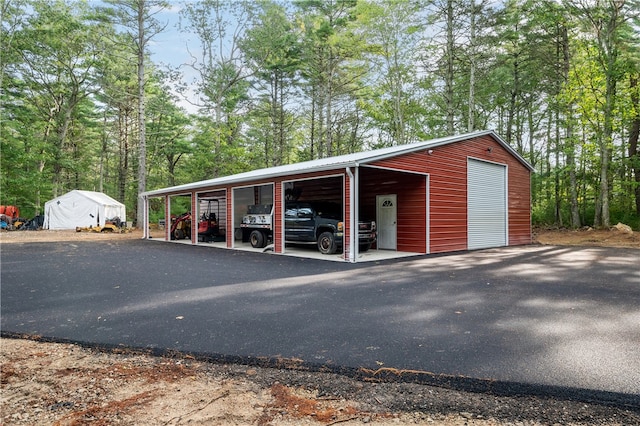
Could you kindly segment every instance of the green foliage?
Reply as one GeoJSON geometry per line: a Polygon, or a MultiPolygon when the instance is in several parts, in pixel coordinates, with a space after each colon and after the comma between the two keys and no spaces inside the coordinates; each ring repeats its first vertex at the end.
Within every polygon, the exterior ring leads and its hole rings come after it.
{"type": "Polygon", "coordinates": [[[301,60],[300,55],[301,47],[293,26],[289,20],[283,7],[271,2],[262,2],[260,11],[254,19],[254,25],[246,33],[240,45],[245,53],[252,77],[250,81],[257,94],[254,106],[248,118],[249,130],[247,137],[255,147],[255,153],[261,151],[263,155],[255,156],[256,163],[266,167],[289,163],[291,146],[291,131],[295,119],[294,114],[287,110],[287,105],[295,94],[295,88],[298,83],[298,72],[301,60]]]}
{"type": "Polygon", "coordinates": [[[640,215],[638,215],[628,209],[620,208],[615,206],[611,211],[611,220],[612,224],[622,223],[630,226],[634,231],[640,231],[640,215]]]}
{"type": "MultiPolygon", "coordinates": [[[[532,222],[533,226],[547,227],[548,226],[559,226],[569,228],[570,220],[569,212],[566,208],[562,210],[562,217],[560,221],[555,217],[554,206],[551,204],[539,204],[532,209],[532,222]]],[[[628,209],[616,207],[615,204],[611,211],[611,221],[613,226],[619,222],[628,225],[635,231],[640,231],[640,216],[628,209]]],[[[595,215],[595,210],[592,204],[584,208],[581,212],[581,218],[586,227],[593,223],[595,215]]]]}
{"type": "MultiPolygon", "coordinates": [[[[101,190],[125,202],[129,211],[135,211],[139,178],[138,169],[143,162],[148,190],[282,164],[418,141],[476,129],[493,128],[537,169],[532,179],[533,223],[570,226],[574,212],[583,224],[593,225],[603,213],[602,196],[609,202],[610,221],[640,226],[635,206],[635,177],[640,170],[637,158],[630,154],[632,130],[638,116],[637,88],[632,77],[640,75],[640,40],[632,24],[638,17],[638,1],[593,3],[617,10],[587,7],[583,1],[512,0],[498,4],[485,1],[328,1],[304,0],[291,2],[202,0],[187,2],[181,10],[181,28],[195,36],[188,48],[193,55],[188,67],[196,77],[187,82],[145,59],[146,156],[142,158],[138,116],[137,45],[132,32],[133,2],[114,2],[123,8],[103,8],[91,2],[68,0],[14,0],[3,4],[0,73],[0,202],[17,204],[26,215],[38,214],[47,199],[72,189],[101,190]],[[180,106],[179,93],[195,90],[200,101],[198,113],[188,115],[180,106]]],[[[171,202],[174,215],[189,210],[188,200],[171,202]]],[[[148,37],[163,29],[151,18],[148,37]]],[[[152,209],[154,221],[165,215],[162,206],[152,209]]]]}
{"type": "Polygon", "coordinates": [[[191,117],[194,130],[191,141],[192,153],[186,158],[183,166],[185,173],[184,177],[175,184],[185,183],[196,180],[205,180],[237,173],[251,169],[246,162],[246,155],[243,147],[235,143],[236,140],[233,133],[233,126],[221,126],[209,117],[191,117]]]}

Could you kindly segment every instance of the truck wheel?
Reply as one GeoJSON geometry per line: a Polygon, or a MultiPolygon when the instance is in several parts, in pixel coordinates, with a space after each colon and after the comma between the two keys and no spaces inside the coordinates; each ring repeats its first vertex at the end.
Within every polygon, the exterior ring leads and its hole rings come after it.
{"type": "Polygon", "coordinates": [[[332,232],[323,232],[319,237],[317,241],[318,250],[323,254],[332,254],[336,253],[337,249],[337,245],[334,236],[332,232]]]}
{"type": "Polygon", "coordinates": [[[266,246],[266,242],[267,238],[263,232],[258,230],[255,230],[251,232],[249,240],[253,248],[263,248],[266,246]]]}

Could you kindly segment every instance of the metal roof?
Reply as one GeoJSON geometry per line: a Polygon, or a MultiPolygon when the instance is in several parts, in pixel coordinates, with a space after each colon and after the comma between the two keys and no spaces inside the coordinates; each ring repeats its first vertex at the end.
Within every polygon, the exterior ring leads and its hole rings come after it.
{"type": "Polygon", "coordinates": [[[402,145],[309,161],[274,167],[260,169],[242,173],[170,187],[145,192],[140,195],[144,197],[161,195],[169,193],[187,192],[198,189],[242,183],[291,175],[353,167],[409,153],[483,136],[490,135],[508,151],[530,170],[534,170],[532,166],[499,136],[493,130],[486,130],[410,144],[402,145]]]}

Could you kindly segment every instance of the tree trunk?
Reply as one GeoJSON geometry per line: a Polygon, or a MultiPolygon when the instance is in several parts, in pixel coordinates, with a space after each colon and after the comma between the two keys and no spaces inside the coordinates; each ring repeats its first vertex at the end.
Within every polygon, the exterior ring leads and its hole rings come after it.
{"type": "Polygon", "coordinates": [[[281,156],[282,142],[280,138],[280,128],[278,107],[279,89],[279,80],[278,80],[277,71],[272,78],[270,114],[270,120],[271,138],[273,142],[273,147],[271,155],[269,159],[271,166],[277,166],[281,164],[280,161],[281,156]]]}
{"type": "Polygon", "coordinates": [[[446,21],[447,32],[446,39],[447,46],[446,59],[445,90],[446,114],[447,130],[449,135],[453,135],[455,130],[454,90],[454,41],[453,28],[455,17],[454,18],[453,0],[447,0],[446,21]]]}
{"type": "Polygon", "coordinates": [[[631,91],[631,98],[635,113],[630,126],[629,135],[628,155],[635,182],[634,189],[636,214],[640,216],[640,152],[638,143],[640,135],[640,92],[638,82],[640,74],[630,76],[629,83],[631,91]]]}
{"type": "Polygon", "coordinates": [[[604,115],[604,129],[600,144],[601,165],[600,172],[600,189],[599,194],[601,213],[601,222],[594,223],[595,226],[610,227],[609,180],[610,165],[612,153],[611,144],[612,144],[614,107],[616,87],[616,81],[613,75],[613,64],[611,64],[611,71],[607,73],[606,82],[606,89],[604,115]]]}
{"type": "MultiPolygon", "coordinates": [[[[565,105],[565,150],[569,181],[569,192],[571,227],[574,229],[581,227],[581,221],[579,209],[578,198],[575,155],[575,146],[573,124],[573,105],[569,103],[565,105]]],[[[571,56],[570,56],[568,32],[566,26],[562,25],[558,28],[559,43],[561,43],[563,83],[568,85],[569,77],[571,56]]]]}
{"type": "Polygon", "coordinates": [[[182,155],[183,154],[179,154],[176,158],[173,154],[166,156],[167,162],[168,174],[169,172],[168,181],[168,186],[174,186],[176,185],[175,178],[175,169],[178,162],[182,155]]]}
{"type": "Polygon", "coordinates": [[[332,127],[333,120],[332,113],[333,93],[334,71],[333,54],[330,50],[328,62],[328,69],[325,93],[326,97],[325,101],[326,105],[325,127],[326,157],[331,157],[333,154],[333,125],[332,127]]]}
{"type": "Polygon", "coordinates": [[[549,117],[547,121],[546,131],[547,149],[545,150],[544,179],[543,188],[544,186],[544,199],[546,204],[549,205],[551,202],[551,195],[550,186],[548,182],[550,179],[552,167],[551,166],[551,149],[549,144],[552,139],[552,111],[553,110],[549,109],[549,117]]]}
{"type": "Polygon", "coordinates": [[[65,155],[65,146],[69,127],[71,120],[71,105],[66,110],[63,116],[62,121],[57,133],[53,169],[53,178],[52,180],[55,196],[63,191],[63,187],[62,183],[63,179],[63,173],[65,169],[63,164],[65,155]]]}
{"type": "Polygon", "coordinates": [[[310,133],[310,160],[316,159],[315,154],[315,140],[316,142],[315,133],[315,124],[316,106],[315,91],[314,89],[311,101],[311,109],[310,116],[311,114],[310,133]]]}
{"type": "Polygon", "coordinates": [[[554,179],[554,197],[555,213],[554,213],[556,225],[563,227],[562,209],[560,181],[560,174],[561,172],[559,167],[560,163],[560,152],[562,145],[560,139],[560,122],[558,109],[556,109],[555,114],[555,156],[554,179]]]}
{"type": "MultiPolygon", "coordinates": [[[[534,118],[534,104],[530,101],[527,108],[527,122],[529,130],[528,135],[528,140],[527,147],[528,151],[526,156],[533,167],[537,166],[536,165],[536,161],[535,138],[535,132],[532,130],[538,128],[534,118]]],[[[520,153],[524,155],[524,150],[520,153]]]]}
{"type": "Polygon", "coordinates": [[[137,85],[138,83],[138,128],[139,136],[138,167],[138,184],[136,210],[136,226],[139,227],[143,226],[144,220],[144,201],[140,194],[146,191],[146,135],[145,112],[145,58],[144,56],[146,43],[145,36],[145,14],[146,4],[145,0],[138,0],[138,24],[138,50],[137,54],[138,68],[137,85]]]}
{"type": "Polygon", "coordinates": [[[278,130],[279,134],[279,138],[281,142],[281,147],[279,159],[280,165],[288,163],[288,155],[289,153],[287,132],[285,102],[285,80],[284,75],[280,74],[279,97],[279,128],[278,130]]]}
{"type": "Polygon", "coordinates": [[[569,169],[569,187],[570,205],[571,227],[575,229],[581,227],[581,220],[579,210],[577,184],[575,156],[575,146],[573,140],[572,129],[568,126],[566,139],[568,144],[566,148],[567,152],[567,165],[569,169]]]}
{"type": "Polygon", "coordinates": [[[325,158],[326,138],[324,126],[325,106],[326,99],[325,90],[325,84],[320,84],[318,88],[319,89],[318,93],[317,112],[317,127],[316,131],[317,139],[317,158],[325,158]]]}
{"type": "Polygon", "coordinates": [[[593,27],[597,42],[598,54],[603,74],[605,78],[606,90],[602,113],[603,117],[603,131],[598,135],[601,160],[600,165],[600,180],[594,224],[595,226],[610,227],[610,209],[609,205],[610,191],[610,167],[612,156],[612,144],[617,82],[622,74],[619,69],[620,66],[618,62],[619,48],[621,34],[619,30],[625,21],[623,11],[627,6],[624,1],[609,1],[607,2],[599,2],[591,9],[584,7],[583,11],[593,27]]]}
{"type": "Polygon", "coordinates": [[[103,128],[102,135],[100,156],[99,173],[99,183],[98,192],[104,192],[104,171],[106,158],[108,147],[107,121],[107,115],[105,111],[103,122],[103,128]]]}
{"type": "Polygon", "coordinates": [[[119,127],[118,131],[119,137],[119,155],[118,178],[118,191],[117,198],[120,200],[124,200],[126,195],[126,190],[128,166],[129,146],[129,139],[130,135],[129,124],[130,119],[129,116],[130,112],[126,109],[119,114],[119,127]]]}
{"type": "MultiPolygon", "coordinates": [[[[43,171],[46,163],[41,160],[38,164],[38,183],[36,192],[35,209],[35,214],[38,215],[44,212],[40,209],[42,208],[41,201],[41,184],[43,171]]],[[[56,197],[54,194],[54,198],[56,197]]],[[[42,158],[42,152],[41,155],[42,158]]]]}
{"type": "Polygon", "coordinates": [[[509,108],[507,112],[506,137],[508,143],[513,145],[513,127],[516,115],[517,99],[519,95],[519,80],[520,76],[519,63],[519,59],[517,54],[514,55],[513,70],[513,87],[511,91],[510,96],[509,108]]]}
{"type": "Polygon", "coordinates": [[[402,97],[403,99],[402,81],[401,77],[398,75],[400,71],[400,64],[398,58],[398,54],[397,50],[393,52],[393,61],[390,67],[392,71],[390,75],[392,91],[394,99],[394,113],[393,120],[395,127],[394,131],[395,137],[395,141],[394,145],[401,145],[406,143],[405,126],[403,114],[402,97]]]}
{"type": "MultiPolygon", "coordinates": [[[[600,227],[602,222],[602,206],[601,183],[601,174],[598,178],[598,188],[599,190],[595,197],[594,206],[595,209],[593,227],[600,227]]],[[[602,145],[602,142],[599,142],[599,145],[602,145]]],[[[602,171],[602,165],[601,168],[602,171]]]]}
{"type": "Polygon", "coordinates": [[[475,130],[475,82],[476,60],[476,11],[475,0],[471,0],[470,11],[470,58],[469,81],[468,117],[468,132],[471,132],[475,130]]]}

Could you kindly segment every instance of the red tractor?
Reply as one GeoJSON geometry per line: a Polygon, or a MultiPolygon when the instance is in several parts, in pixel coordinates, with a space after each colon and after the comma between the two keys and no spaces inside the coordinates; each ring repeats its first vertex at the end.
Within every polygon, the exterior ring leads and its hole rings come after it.
{"type": "MultiPolygon", "coordinates": [[[[205,200],[207,203],[207,208],[199,219],[198,226],[198,242],[211,242],[221,237],[220,230],[218,223],[219,211],[220,208],[218,200],[213,199],[211,200],[205,200]],[[213,203],[217,203],[217,214],[212,210],[213,203]]],[[[186,212],[172,220],[170,235],[171,240],[191,239],[191,227],[192,217],[191,212],[186,212]]]]}
{"type": "Polygon", "coordinates": [[[198,224],[198,242],[212,242],[221,236],[218,220],[220,212],[220,202],[216,199],[207,200],[207,208],[203,213],[198,224]],[[217,209],[217,216],[213,209],[213,203],[216,203],[217,209]]]}
{"type": "Polygon", "coordinates": [[[170,232],[170,236],[171,240],[190,239],[191,237],[191,212],[186,212],[172,220],[170,232]]]}

